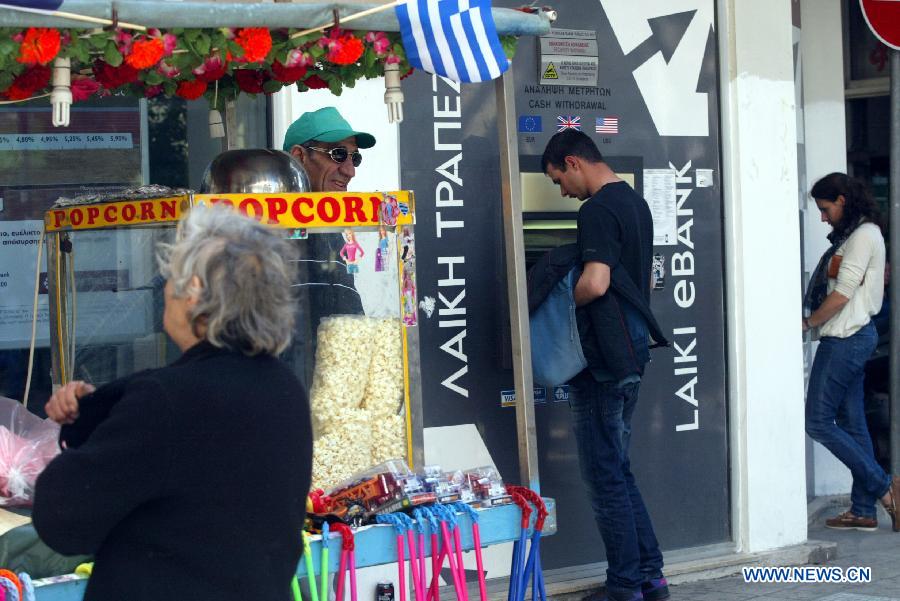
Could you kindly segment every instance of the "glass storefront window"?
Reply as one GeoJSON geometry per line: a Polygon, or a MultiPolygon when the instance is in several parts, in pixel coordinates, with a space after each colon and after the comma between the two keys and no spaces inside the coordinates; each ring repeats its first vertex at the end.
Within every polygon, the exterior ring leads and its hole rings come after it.
{"type": "MultiPolygon", "coordinates": [[[[225,149],[225,140],[209,138],[208,106],[205,100],[189,102],[179,99],[158,98],[145,100],[121,96],[111,96],[74,104],[69,128],[52,127],[50,104],[44,99],[0,107],[0,252],[0,395],[19,400],[24,394],[31,329],[35,273],[44,212],[60,197],[107,193],[146,183],[198,189],[206,166],[213,157],[225,149]]],[[[271,147],[267,97],[239,98],[233,111],[233,141],[237,147],[271,147]]],[[[29,409],[40,413],[51,390],[46,284],[39,286],[36,346],[29,409]]],[[[46,274],[46,258],[42,258],[40,273],[46,274]]],[[[121,257],[119,250],[110,257],[121,257]]]]}

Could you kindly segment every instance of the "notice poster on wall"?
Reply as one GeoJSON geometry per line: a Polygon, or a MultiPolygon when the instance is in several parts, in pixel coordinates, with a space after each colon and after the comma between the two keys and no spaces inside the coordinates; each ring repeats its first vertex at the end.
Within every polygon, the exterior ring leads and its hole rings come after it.
{"type": "MultiPolygon", "coordinates": [[[[0,348],[19,348],[26,344],[30,336],[32,322],[35,282],[36,265],[43,223],[38,220],[0,222],[0,296],[4,300],[0,305],[0,348]]],[[[38,325],[37,345],[46,346],[49,340],[47,305],[47,294],[38,294],[38,325]]],[[[46,276],[46,259],[42,257],[41,278],[46,276]]],[[[47,286],[41,286],[45,291],[47,286]]]]}
{"type": "Polygon", "coordinates": [[[645,169],[643,173],[644,197],[652,211],[654,230],[654,245],[675,245],[677,241],[676,188],[676,175],[674,169],[645,169]]]}
{"type": "MultiPolygon", "coordinates": [[[[76,334],[79,344],[114,343],[149,334],[153,331],[156,318],[154,307],[154,288],[150,283],[154,272],[151,252],[157,239],[149,229],[137,232],[115,231],[79,232],[73,239],[76,293],[78,300],[76,318],[76,334]]],[[[36,267],[43,223],[36,220],[0,222],[0,345],[0,349],[28,348],[31,339],[36,267]]],[[[38,285],[38,304],[35,342],[40,348],[49,345],[50,323],[48,309],[46,253],[42,253],[38,285]]]]}

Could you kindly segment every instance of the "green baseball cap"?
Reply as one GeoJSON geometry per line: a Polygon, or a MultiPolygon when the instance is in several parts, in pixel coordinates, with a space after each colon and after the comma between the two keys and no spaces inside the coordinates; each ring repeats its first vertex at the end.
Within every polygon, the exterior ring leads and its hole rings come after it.
{"type": "Polygon", "coordinates": [[[338,142],[347,138],[355,136],[358,147],[364,149],[373,147],[376,142],[374,136],[365,132],[355,131],[334,107],[325,107],[318,110],[304,113],[290,125],[285,135],[283,150],[289,152],[294,145],[301,145],[312,140],[330,143],[338,142]]]}

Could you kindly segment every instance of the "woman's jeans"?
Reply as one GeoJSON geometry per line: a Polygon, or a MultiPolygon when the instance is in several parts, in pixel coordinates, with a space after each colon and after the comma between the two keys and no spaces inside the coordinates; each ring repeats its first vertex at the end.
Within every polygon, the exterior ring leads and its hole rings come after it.
{"type": "Polygon", "coordinates": [[[582,476],[588,490],[596,522],[605,545],[608,565],[607,576],[607,588],[611,593],[638,592],[643,582],[662,576],[663,560],[649,515],[630,469],[629,446],[631,431],[630,423],[637,401],[640,382],[622,384],[597,382],[584,371],[570,383],[570,402],[582,476]]]}
{"type": "Polygon", "coordinates": [[[851,511],[855,516],[876,518],[875,503],[888,489],[892,480],[876,462],[871,440],[866,423],[864,405],[864,366],[876,347],[878,337],[874,324],[870,323],[848,338],[824,337],[820,339],[810,375],[806,403],[806,432],[848,467],[852,474],[851,511]]]}

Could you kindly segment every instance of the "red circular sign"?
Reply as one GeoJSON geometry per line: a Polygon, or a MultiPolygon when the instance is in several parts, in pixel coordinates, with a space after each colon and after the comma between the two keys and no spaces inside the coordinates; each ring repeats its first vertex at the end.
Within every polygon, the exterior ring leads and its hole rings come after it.
{"type": "Polygon", "coordinates": [[[860,0],[860,4],[864,17],[875,36],[887,45],[900,51],[900,0],[860,0]]]}

